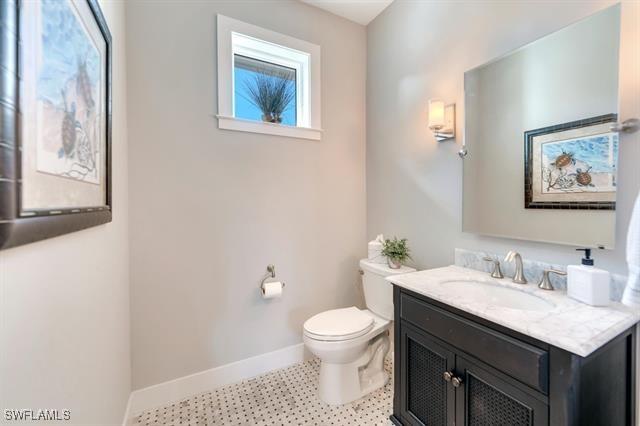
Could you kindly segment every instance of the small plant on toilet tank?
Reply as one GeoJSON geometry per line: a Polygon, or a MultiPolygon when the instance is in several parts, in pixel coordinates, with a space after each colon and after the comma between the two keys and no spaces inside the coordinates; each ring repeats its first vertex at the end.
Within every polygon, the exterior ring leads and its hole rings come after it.
{"type": "Polygon", "coordinates": [[[401,267],[406,260],[411,258],[409,254],[409,249],[407,245],[407,238],[399,239],[395,237],[392,239],[386,239],[383,244],[382,254],[387,257],[388,263],[390,268],[397,269],[401,267]]]}

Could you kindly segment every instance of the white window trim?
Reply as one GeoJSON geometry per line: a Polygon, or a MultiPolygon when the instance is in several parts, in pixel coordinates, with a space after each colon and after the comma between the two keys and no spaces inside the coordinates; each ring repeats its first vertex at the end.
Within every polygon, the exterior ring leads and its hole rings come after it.
{"type": "Polygon", "coordinates": [[[320,140],[322,132],[321,127],[321,111],[320,46],[217,14],[218,70],[218,128],[223,129],[316,140],[320,140]],[[296,103],[301,106],[296,113],[297,126],[293,126],[242,119],[234,116],[234,53],[241,54],[296,69],[296,103]]]}

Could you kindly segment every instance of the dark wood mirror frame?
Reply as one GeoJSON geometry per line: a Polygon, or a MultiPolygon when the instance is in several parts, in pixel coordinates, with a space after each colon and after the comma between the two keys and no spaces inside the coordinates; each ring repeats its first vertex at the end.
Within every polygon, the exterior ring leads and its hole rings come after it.
{"type": "Polygon", "coordinates": [[[112,159],[111,136],[112,114],[111,110],[112,98],[111,88],[112,78],[111,64],[112,58],[112,47],[111,36],[104,17],[96,0],[86,0],[88,5],[105,41],[106,49],[105,73],[106,79],[106,124],[106,154],[101,161],[106,163],[105,176],[106,194],[105,205],[77,208],[70,208],[51,210],[29,210],[26,216],[23,211],[21,201],[22,168],[21,151],[20,70],[20,0],[0,0],[0,250],[61,235],[110,222],[112,218],[112,159]]]}

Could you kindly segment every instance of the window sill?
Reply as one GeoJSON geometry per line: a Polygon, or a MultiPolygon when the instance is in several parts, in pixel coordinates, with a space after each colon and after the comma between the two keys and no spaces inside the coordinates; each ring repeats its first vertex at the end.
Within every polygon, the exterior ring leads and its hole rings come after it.
{"type": "Polygon", "coordinates": [[[218,127],[221,129],[265,134],[304,139],[317,140],[321,139],[322,130],[313,128],[288,126],[280,124],[254,121],[241,119],[229,116],[217,115],[218,121],[218,127]]]}

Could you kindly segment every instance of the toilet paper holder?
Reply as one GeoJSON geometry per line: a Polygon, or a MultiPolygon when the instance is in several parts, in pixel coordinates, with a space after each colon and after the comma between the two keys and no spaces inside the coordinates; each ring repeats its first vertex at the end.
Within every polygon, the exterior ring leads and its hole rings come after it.
{"type": "MultiPolygon", "coordinates": [[[[276,277],[275,270],[275,265],[271,264],[267,266],[267,272],[263,278],[260,287],[261,291],[264,291],[264,285],[266,280],[270,278],[274,278],[276,277]]],[[[285,283],[283,282],[282,281],[282,285],[283,289],[285,287],[285,283]]]]}

